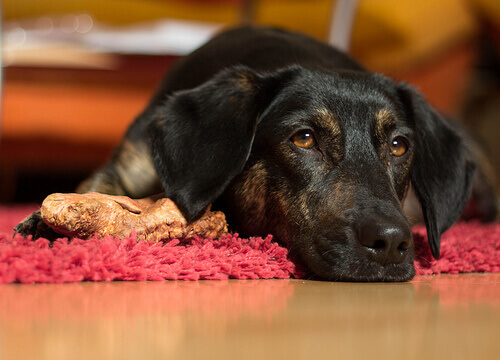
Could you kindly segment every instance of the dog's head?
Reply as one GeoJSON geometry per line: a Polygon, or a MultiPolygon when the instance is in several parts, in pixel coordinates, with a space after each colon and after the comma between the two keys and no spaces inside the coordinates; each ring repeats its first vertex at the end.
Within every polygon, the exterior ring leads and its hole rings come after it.
{"type": "Polygon", "coordinates": [[[434,110],[409,86],[396,83],[380,75],[352,72],[324,72],[294,67],[267,74],[260,74],[241,66],[222,72],[201,86],[174,94],[159,109],[150,129],[154,162],[168,196],[174,200],[189,220],[196,218],[210,202],[223,199],[234,228],[244,235],[265,235],[270,233],[289,246],[291,254],[302,261],[311,272],[323,279],[365,281],[402,281],[414,276],[412,232],[401,207],[411,181],[423,210],[433,255],[439,257],[441,234],[457,220],[467,200],[474,166],[467,158],[467,154],[460,138],[434,110]]]}

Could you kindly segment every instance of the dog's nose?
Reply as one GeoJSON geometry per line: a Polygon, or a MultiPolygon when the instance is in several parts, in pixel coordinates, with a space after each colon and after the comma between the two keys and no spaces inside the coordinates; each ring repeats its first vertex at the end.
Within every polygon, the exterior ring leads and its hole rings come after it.
{"type": "Polygon", "coordinates": [[[391,264],[398,264],[403,262],[409,253],[409,249],[412,244],[412,236],[408,225],[399,224],[388,221],[372,220],[363,224],[359,229],[359,240],[366,251],[369,258],[383,265],[391,264]]]}

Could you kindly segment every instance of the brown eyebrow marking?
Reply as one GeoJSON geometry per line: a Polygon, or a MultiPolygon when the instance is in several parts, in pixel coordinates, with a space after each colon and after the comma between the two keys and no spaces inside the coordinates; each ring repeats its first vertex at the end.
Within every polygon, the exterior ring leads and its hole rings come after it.
{"type": "Polygon", "coordinates": [[[345,150],[343,141],[342,130],[339,120],[336,118],[332,112],[325,108],[320,108],[322,109],[317,109],[316,120],[319,121],[321,127],[325,129],[328,133],[332,135],[330,144],[335,161],[339,162],[343,159],[345,150]]]}
{"type": "Polygon", "coordinates": [[[390,128],[392,128],[396,123],[396,116],[392,112],[385,108],[383,108],[378,110],[375,114],[375,118],[372,127],[372,138],[379,157],[386,167],[389,165],[386,158],[386,154],[388,146],[387,141],[387,134],[390,128]]]}
{"type": "Polygon", "coordinates": [[[330,111],[324,108],[322,109],[318,109],[317,114],[322,125],[327,126],[331,133],[336,137],[341,135],[341,129],[339,121],[338,121],[330,111]]]}
{"type": "Polygon", "coordinates": [[[390,111],[384,108],[377,111],[375,115],[375,120],[373,126],[373,135],[379,157],[384,165],[387,167],[389,176],[393,185],[393,189],[401,202],[406,195],[408,188],[409,181],[408,183],[410,169],[413,157],[411,153],[401,168],[397,171],[390,169],[390,160],[387,159],[388,141],[387,137],[390,130],[395,127],[398,118],[390,111]]]}
{"type": "Polygon", "coordinates": [[[374,134],[376,139],[379,144],[384,144],[387,130],[392,127],[396,124],[396,117],[389,110],[385,109],[380,109],[375,115],[375,119],[374,134]]]}

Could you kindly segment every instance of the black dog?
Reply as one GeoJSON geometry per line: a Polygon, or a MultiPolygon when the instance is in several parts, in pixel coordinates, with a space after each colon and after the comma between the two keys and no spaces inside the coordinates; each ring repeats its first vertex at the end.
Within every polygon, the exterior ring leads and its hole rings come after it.
{"type": "MultiPolygon", "coordinates": [[[[188,220],[194,220],[210,203],[227,213],[232,227],[243,235],[274,235],[277,240],[288,245],[293,256],[307,267],[311,273],[323,279],[365,281],[405,281],[414,276],[412,232],[402,205],[411,182],[422,208],[434,257],[440,256],[440,235],[458,219],[469,197],[475,164],[460,135],[409,86],[396,83],[386,77],[368,72],[344,54],[329,46],[305,36],[274,29],[241,28],[223,33],[189,56],[179,61],[166,76],[160,88],[145,111],[135,120],[108,165],[81,185],[79,192],[95,191],[138,198],[149,196],[162,191],[176,202],[188,220]]],[[[39,217],[36,213],[16,228],[23,234],[35,233],[39,217]]]]}

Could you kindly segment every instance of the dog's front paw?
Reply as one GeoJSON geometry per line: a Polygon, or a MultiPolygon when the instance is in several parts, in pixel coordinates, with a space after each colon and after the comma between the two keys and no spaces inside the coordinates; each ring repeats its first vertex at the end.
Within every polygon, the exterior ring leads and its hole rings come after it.
{"type": "Polygon", "coordinates": [[[32,235],[34,239],[41,238],[45,238],[52,241],[58,238],[65,237],[62,235],[57,233],[49,226],[42,220],[40,210],[38,210],[30,215],[26,218],[14,228],[15,233],[25,237],[32,235]]]}

